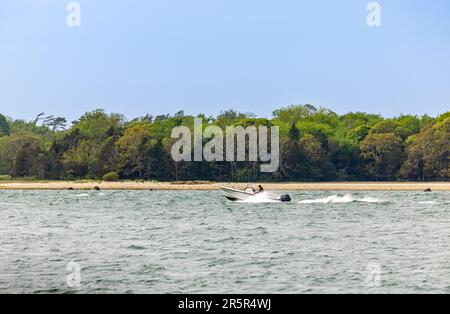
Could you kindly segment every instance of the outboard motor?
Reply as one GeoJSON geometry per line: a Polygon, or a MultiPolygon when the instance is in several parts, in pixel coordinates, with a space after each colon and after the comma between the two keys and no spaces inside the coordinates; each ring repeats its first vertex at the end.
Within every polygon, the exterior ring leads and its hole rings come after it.
{"type": "Polygon", "coordinates": [[[282,195],[280,198],[281,202],[291,202],[291,200],[292,200],[290,195],[282,195]]]}

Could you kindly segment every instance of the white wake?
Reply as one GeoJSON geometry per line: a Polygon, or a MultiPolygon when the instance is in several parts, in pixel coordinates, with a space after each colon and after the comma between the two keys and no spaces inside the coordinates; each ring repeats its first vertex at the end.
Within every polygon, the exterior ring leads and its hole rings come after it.
{"type": "Polygon", "coordinates": [[[320,204],[341,203],[350,203],[354,202],[371,203],[378,203],[387,202],[384,200],[379,199],[372,197],[366,196],[363,198],[356,198],[354,197],[350,194],[343,195],[345,196],[333,195],[325,198],[313,199],[303,200],[298,203],[301,204],[320,204]]]}
{"type": "Polygon", "coordinates": [[[238,203],[275,203],[279,201],[273,199],[276,197],[270,195],[266,192],[261,192],[263,193],[259,193],[256,195],[252,196],[245,200],[238,201],[238,203]]]}

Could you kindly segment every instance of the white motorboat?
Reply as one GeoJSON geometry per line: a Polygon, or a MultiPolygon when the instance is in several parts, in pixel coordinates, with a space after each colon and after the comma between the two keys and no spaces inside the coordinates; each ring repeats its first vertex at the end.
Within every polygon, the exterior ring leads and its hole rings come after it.
{"type": "MultiPolygon", "coordinates": [[[[224,193],[226,198],[232,201],[248,201],[259,196],[260,192],[255,191],[252,187],[248,187],[244,190],[238,190],[238,189],[221,186],[220,188],[224,193]]],[[[291,199],[290,195],[282,195],[277,197],[268,195],[267,194],[267,198],[273,201],[285,202],[289,202],[292,200],[291,199]]]]}

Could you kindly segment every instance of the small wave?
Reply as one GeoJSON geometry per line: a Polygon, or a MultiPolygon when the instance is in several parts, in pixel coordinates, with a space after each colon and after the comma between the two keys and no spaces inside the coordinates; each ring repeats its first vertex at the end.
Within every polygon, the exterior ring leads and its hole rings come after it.
{"type": "Polygon", "coordinates": [[[313,204],[320,203],[324,204],[333,203],[346,203],[353,202],[354,200],[351,195],[340,196],[336,195],[334,195],[324,198],[317,199],[305,200],[298,202],[301,204],[313,204]]]}
{"type": "Polygon", "coordinates": [[[360,200],[355,200],[357,201],[369,203],[382,203],[387,201],[371,197],[364,197],[364,198],[360,200]]]}
{"type": "Polygon", "coordinates": [[[417,203],[420,204],[433,205],[439,203],[436,201],[422,201],[417,203]]]}
{"type": "Polygon", "coordinates": [[[79,195],[75,195],[75,197],[89,197],[89,194],[77,194],[79,195]]]}
{"type": "Polygon", "coordinates": [[[133,250],[145,250],[146,248],[147,247],[136,245],[130,245],[128,248],[128,249],[133,250]]]}
{"type": "Polygon", "coordinates": [[[354,202],[373,203],[378,203],[385,202],[384,200],[376,199],[378,198],[369,197],[367,196],[361,199],[357,199],[352,196],[351,194],[346,194],[348,195],[341,196],[337,195],[333,195],[325,198],[306,200],[300,201],[299,204],[320,204],[341,203],[350,203],[354,202]]]}

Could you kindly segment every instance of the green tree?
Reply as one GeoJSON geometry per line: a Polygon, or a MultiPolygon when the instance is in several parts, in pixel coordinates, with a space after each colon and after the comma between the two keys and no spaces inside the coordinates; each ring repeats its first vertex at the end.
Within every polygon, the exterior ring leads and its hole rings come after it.
{"type": "Polygon", "coordinates": [[[151,148],[152,143],[150,142],[152,138],[149,124],[142,123],[127,129],[122,137],[116,142],[118,155],[117,158],[119,168],[126,177],[137,177],[141,179],[144,178],[145,170],[147,165],[149,149],[151,148]]]}
{"type": "Polygon", "coordinates": [[[23,134],[0,138],[0,173],[8,173],[15,177],[19,177],[30,176],[34,174],[43,173],[39,167],[40,158],[43,148],[43,141],[39,137],[29,134],[23,134]]]}
{"type": "Polygon", "coordinates": [[[323,180],[330,180],[335,179],[335,171],[334,166],[331,161],[328,149],[324,147],[322,142],[314,137],[313,135],[307,134],[300,140],[300,146],[302,153],[304,157],[304,164],[302,168],[302,176],[304,179],[309,181],[314,180],[322,181],[323,180]]]}
{"type": "Polygon", "coordinates": [[[408,144],[407,151],[407,158],[402,166],[401,173],[403,177],[414,180],[441,179],[450,177],[448,172],[450,161],[450,117],[434,125],[430,125],[422,130],[420,134],[414,136],[408,144]]]}
{"type": "Polygon", "coordinates": [[[390,180],[395,179],[402,164],[404,151],[402,139],[397,135],[393,133],[387,133],[383,134],[375,133],[371,133],[361,144],[361,157],[366,164],[366,170],[369,178],[380,180],[390,180]]]}
{"type": "Polygon", "coordinates": [[[80,130],[80,135],[85,138],[96,139],[103,139],[111,135],[111,133],[123,126],[125,119],[123,115],[117,114],[107,114],[104,110],[98,109],[94,111],[89,112],[82,116],[79,120],[74,122],[73,128],[80,130]]]}
{"type": "Polygon", "coordinates": [[[10,125],[6,117],[1,114],[0,115],[0,136],[5,136],[10,135],[10,125]]]}
{"type": "Polygon", "coordinates": [[[66,118],[60,117],[56,117],[50,116],[44,119],[43,125],[49,127],[52,131],[54,133],[59,130],[64,130],[67,126],[67,122],[66,118]]]}
{"type": "Polygon", "coordinates": [[[404,135],[401,124],[399,122],[391,120],[383,120],[372,127],[369,133],[370,134],[394,134],[400,137],[403,137],[404,135]]]}
{"type": "Polygon", "coordinates": [[[289,140],[296,141],[298,141],[300,138],[300,132],[295,123],[293,123],[289,131],[288,136],[289,140]]]}

